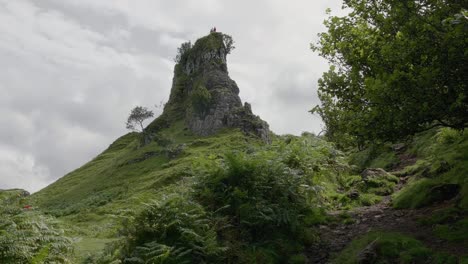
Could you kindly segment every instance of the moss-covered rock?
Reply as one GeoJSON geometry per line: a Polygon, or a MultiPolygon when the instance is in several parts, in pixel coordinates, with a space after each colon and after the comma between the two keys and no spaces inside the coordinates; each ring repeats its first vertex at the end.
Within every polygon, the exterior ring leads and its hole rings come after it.
{"type": "MultiPolygon", "coordinates": [[[[186,125],[194,134],[204,136],[215,134],[223,128],[239,128],[245,133],[257,136],[266,142],[270,142],[270,133],[268,124],[253,114],[249,104],[242,105],[239,95],[239,89],[236,83],[229,77],[226,57],[231,48],[226,45],[226,39],[230,36],[220,33],[212,33],[197,40],[193,46],[188,46],[183,49],[184,54],[181,54],[177,64],[175,65],[173,83],[169,100],[165,106],[163,114],[148,126],[148,138],[169,123],[183,120],[186,125]]],[[[145,144],[150,143],[145,139],[145,144]]]]}

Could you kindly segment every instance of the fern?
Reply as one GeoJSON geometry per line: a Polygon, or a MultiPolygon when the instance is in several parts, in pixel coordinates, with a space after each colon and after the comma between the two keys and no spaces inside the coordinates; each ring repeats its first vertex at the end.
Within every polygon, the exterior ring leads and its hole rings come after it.
{"type": "Polygon", "coordinates": [[[171,195],[160,201],[154,201],[146,205],[146,207],[135,220],[132,226],[135,226],[139,228],[129,228],[124,248],[126,249],[122,257],[124,262],[135,263],[140,260],[144,263],[205,263],[222,262],[222,253],[226,249],[218,244],[217,235],[211,224],[209,216],[200,205],[194,202],[190,198],[183,195],[171,195]]]}
{"type": "Polygon", "coordinates": [[[63,231],[59,229],[57,223],[50,218],[43,215],[36,211],[24,211],[20,209],[19,199],[13,193],[9,199],[4,199],[1,204],[0,215],[0,263],[70,263],[69,257],[72,253],[71,242],[68,238],[64,237],[63,231]]]}

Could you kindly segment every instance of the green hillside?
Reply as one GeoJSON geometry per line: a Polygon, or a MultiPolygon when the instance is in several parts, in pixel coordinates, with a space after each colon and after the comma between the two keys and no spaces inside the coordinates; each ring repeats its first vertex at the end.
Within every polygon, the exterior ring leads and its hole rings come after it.
{"type": "Polygon", "coordinates": [[[161,131],[160,137],[165,141],[156,142],[140,147],[140,136],[136,133],[130,133],[118,139],[93,160],[30,197],[32,203],[46,213],[59,218],[71,237],[79,238],[77,252],[78,257],[91,251],[97,251],[103,248],[104,244],[112,240],[120,229],[122,220],[136,212],[142,207],[144,203],[183,184],[186,178],[193,176],[192,168],[197,159],[212,156],[222,155],[225,151],[244,150],[260,144],[258,139],[246,136],[237,130],[225,131],[213,136],[204,138],[198,138],[183,129],[180,123],[161,131]]]}

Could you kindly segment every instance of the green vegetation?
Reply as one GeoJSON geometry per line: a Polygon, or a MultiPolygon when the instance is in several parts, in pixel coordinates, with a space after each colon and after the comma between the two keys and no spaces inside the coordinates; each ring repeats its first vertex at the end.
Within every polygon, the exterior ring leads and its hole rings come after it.
{"type": "MultiPolygon", "coordinates": [[[[173,186],[167,179],[163,181],[166,187],[158,188],[154,184],[150,185],[150,189],[157,188],[159,194],[152,194],[153,201],[148,202],[124,219],[123,237],[101,253],[88,257],[87,261],[91,263],[106,263],[111,260],[134,261],[150,261],[165,263],[219,263],[223,262],[250,263],[280,263],[305,260],[303,253],[306,246],[317,239],[313,229],[314,224],[326,222],[323,209],[335,203],[328,200],[329,193],[334,192],[342,180],[349,172],[341,153],[335,150],[332,145],[312,135],[276,137],[272,145],[250,144],[256,142],[243,135],[230,132],[213,137],[196,139],[185,138],[185,154],[165,163],[161,168],[174,171],[173,186]],[[176,168],[184,163],[183,159],[189,161],[192,168],[187,175],[187,167],[176,168]],[[214,150],[221,150],[218,155],[211,152],[214,150]],[[243,140],[246,145],[239,145],[243,140]],[[179,173],[185,176],[181,179],[179,173]]],[[[175,127],[167,131],[167,135],[173,135],[182,129],[175,127]]]]}
{"type": "Polygon", "coordinates": [[[145,107],[140,106],[136,106],[136,107],[132,109],[126,123],[126,128],[131,130],[134,131],[138,131],[137,125],[139,125],[140,129],[139,131],[142,132],[144,131],[144,127],[143,124],[144,120],[145,120],[154,116],[154,113],[145,107]]]}
{"type": "Polygon", "coordinates": [[[191,100],[192,98],[192,106],[196,113],[203,115],[209,107],[212,102],[212,97],[210,93],[205,86],[201,84],[197,84],[195,88],[192,93],[191,100]]]}
{"type": "MultiPolygon", "coordinates": [[[[230,262],[241,263],[303,263],[306,258],[303,253],[306,247],[318,239],[314,225],[334,220],[324,214],[327,208],[348,208],[365,204],[369,205],[380,201],[382,193],[378,191],[386,185],[394,186],[396,178],[389,174],[363,181],[361,177],[350,175],[350,168],[345,162],[344,155],[330,144],[311,134],[305,134],[301,137],[289,136],[275,137],[271,145],[244,146],[236,149],[231,148],[218,155],[210,154],[190,158],[193,170],[181,182],[161,189],[157,195],[153,194],[153,200],[142,207],[126,219],[122,238],[115,242],[101,253],[88,258],[89,263],[107,263],[114,260],[129,261],[154,261],[164,263],[196,263],[200,262],[213,263],[230,262]],[[338,192],[339,189],[349,190],[359,188],[361,195],[357,199],[349,198],[347,191],[338,192]]],[[[211,145],[216,138],[188,140],[186,152],[211,145]]],[[[178,158],[163,165],[163,169],[179,164],[178,158]]],[[[344,217],[342,221],[351,223],[353,219],[344,217]]],[[[232,138],[233,142],[239,142],[240,138],[232,138]]],[[[217,144],[215,149],[222,148],[217,144]]]]}
{"type": "Polygon", "coordinates": [[[222,49],[227,55],[235,48],[234,41],[230,35],[225,34],[218,32],[213,32],[208,35],[204,37],[198,39],[192,47],[191,42],[186,42],[182,44],[180,48],[178,48],[178,52],[175,59],[174,59],[177,64],[181,65],[185,65],[188,61],[193,60],[196,58],[200,58],[202,54],[208,51],[220,50],[222,49]]]}
{"type": "Polygon", "coordinates": [[[340,264],[375,263],[434,263],[447,264],[452,263],[454,264],[459,263],[456,257],[444,254],[435,253],[430,249],[426,247],[419,241],[413,238],[398,233],[372,232],[352,241],[339,255],[334,258],[333,263],[340,264]],[[368,252],[371,253],[364,257],[364,252],[368,252]],[[365,262],[359,262],[359,260],[365,260],[365,262]]]}
{"type": "Polygon", "coordinates": [[[392,150],[390,144],[375,144],[369,146],[369,147],[360,151],[353,152],[349,154],[349,160],[350,164],[357,166],[357,170],[360,171],[364,170],[366,168],[382,168],[388,170],[394,166],[400,161],[396,155],[395,151],[392,150]]]}
{"type": "Polygon", "coordinates": [[[22,190],[8,190],[4,191],[0,191],[0,263],[71,263],[70,259],[72,251],[71,240],[64,236],[64,232],[59,228],[57,223],[53,218],[44,216],[33,207],[25,203],[22,190]]]}
{"type": "MultiPolygon", "coordinates": [[[[438,130],[431,130],[416,136],[410,145],[407,152],[420,158],[415,165],[405,168],[402,175],[416,175],[411,178],[409,184],[401,191],[394,195],[394,206],[398,208],[416,208],[429,205],[436,201],[440,200],[440,194],[436,190],[441,186],[449,184],[455,184],[459,186],[459,194],[456,199],[456,204],[461,208],[468,209],[468,183],[465,178],[468,173],[468,137],[467,133],[461,133],[451,129],[445,128],[438,130]]],[[[454,192],[454,197],[458,194],[454,192]]]]}
{"type": "Polygon", "coordinates": [[[433,226],[435,235],[444,240],[451,242],[468,242],[468,236],[465,234],[468,234],[468,219],[466,215],[466,211],[460,209],[455,207],[446,207],[448,208],[443,208],[436,211],[431,215],[423,218],[419,220],[422,225],[426,225],[433,226]]]}
{"type": "Polygon", "coordinates": [[[467,243],[468,241],[468,218],[464,218],[456,222],[443,225],[437,225],[434,230],[435,234],[439,237],[443,239],[448,241],[461,242],[467,243]]]}
{"type": "Polygon", "coordinates": [[[195,196],[205,208],[215,213],[215,216],[225,220],[225,226],[220,231],[222,237],[228,247],[227,256],[228,262],[251,263],[256,259],[263,263],[284,263],[290,256],[302,253],[304,240],[311,239],[303,236],[308,221],[314,221],[315,213],[312,209],[313,194],[310,175],[295,172],[279,158],[274,157],[271,153],[266,152],[247,155],[242,153],[228,154],[221,165],[214,161],[204,165],[204,171],[195,186],[195,196]]]}
{"type": "Polygon", "coordinates": [[[200,138],[193,135],[185,129],[182,122],[177,122],[171,126],[160,131],[149,144],[142,146],[137,133],[130,133],[118,139],[106,150],[84,166],[70,173],[45,189],[27,199],[46,213],[60,218],[62,227],[66,230],[68,236],[74,238],[77,247],[76,262],[87,257],[89,253],[95,253],[107,243],[116,239],[122,227],[122,223],[132,219],[136,213],[146,207],[142,204],[157,198],[159,194],[168,194],[172,188],[178,188],[181,182],[193,176],[192,167],[194,160],[202,159],[212,155],[217,156],[227,151],[244,150],[262,144],[258,139],[245,136],[242,132],[236,130],[222,131],[216,135],[210,137],[200,138]],[[90,250],[85,244],[90,241],[95,244],[94,250],[90,250]]]}
{"type": "Polygon", "coordinates": [[[130,259],[134,260],[138,259],[145,262],[156,263],[219,263],[222,258],[221,254],[226,250],[218,244],[216,231],[203,207],[192,201],[187,195],[173,195],[168,197],[164,197],[158,201],[153,201],[145,206],[144,210],[137,216],[132,227],[128,229],[127,240],[124,248],[123,257],[124,261],[130,259]]]}
{"type": "Polygon", "coordinates": [[[312,110],[321,116],[326,125],[327,138],[337,143],[341,147],[352,145],[362,146],[370,142],[393,140],[399,140],[407,136],[438,126],[447,127],[463,130],[468,124],[468,92],[464,71],[467,59],[466,46],[467,27],[468,23],[466,6],[459,1],[437,1],[433,0],[413,1],[401,1],[387,0],[379,1],[359,0],[353,1],[345,0],[343,8],[349,10],[349,14],[343,17],[332,16],[324,23],[329,31],[319,34],[320,40],[312,49],[328,60],[332,65],[319,81],[319,94],[322,104],[312,110]]]}
{"type": "Polygon", "coordinates": [[[391,175],[363,182],[360,176],[353,176],[343,153],[335,149],[333,145],[311,134],[300,136],[275,136],[271,145],[266,145],[257,138],[248,136],[237,130],[226,130],[209,137],[197,137],[188,132],[182,122],[176,122],[169,127],[160,129],[148,144],[142,146],[137,133],[130,133],[120,138],[101,154],[84,166],[69,174],[27,200],[43,211],[59,218],[61,226],[74,241],[75,253],[75,262],[102,263],[112,260],[126,260],[161,261],[165,263],[201,262],[216,263],[220,260],[241,263],[279,263],[304,260],[304,249],[318,238],[313,226],[330,220],[324,214],[326,208],[346,208],[379,202],[383,194],[379,189],[392,187],[396,179],[391,175]],[[358,189],[361,193],[358,198],[350,198],[349,193],[358,189]]]}

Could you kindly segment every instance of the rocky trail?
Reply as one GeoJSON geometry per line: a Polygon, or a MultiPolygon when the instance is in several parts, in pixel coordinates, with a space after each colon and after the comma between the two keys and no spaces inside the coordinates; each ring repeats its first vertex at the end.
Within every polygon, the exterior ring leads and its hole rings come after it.
{"type": "MultiPolygon", "coordinates": [[[[320,232],[321,243],[309,249],[308,256],[308,263],[319,263],[323,264],[330,263],[331,259],[345,248],[352,240],[372,231],[377,231],[396,232],[407,235],[419,240],[428,248],[453,255],[460,256],[468,254],[468,249],[465,245],[447,242],[437,237],[433,234],[433,226],[429,225],[422,225],[419,221],[424,217],[431,216],[433,212],[450,206],[451,201],[445,201],[432,206],[419,209],[394,209],[391,205],[391,194],[383,198],[381,202],[374,205],[361,207],[348,211],[333,211],[328,214],[337,219],[341,215],[345,215],[348,217],[347,221],[341,221],[319,226],[320,232]]],[[[412,165],[416,160],[416,158],[397,153],[401,161],[399,165],[394,168],[393,172],[401,169],[405,166],[412,165]]],[[[400,178],[400,183],[396,186],[395,191],[401,189],[406,183],[407,177],[400,178]]]]}
{"type": "MultiPolygon", "coordinates": [[[[428,248],[458,256],[463,255],[467,253],[467,249],[464,245],[447,242],[433,235],[432,226],[419,224],[418,220],[425,216],[431,215],[433,211],[444,208],[447,204],[440,204],[434,207],[414,210],[410,209],[399,210],[393,209],[390,205],[390,197],[387,197],[385,200],[378,204],[371,206],[357,208],[347,213],[352,217],[353,221],[348,221],[345,223],[336,223],[320,226],[320,235],[322,243],[311,249],[310,259],[310,263],[329,263],[330,258],[345,248],[353,239],[372,231],[381,231],[396,232],[411,236],[423,242],[428,248]]],[[[337,216],[343,212],[336,211],[329,214],[337,216]]]]}

